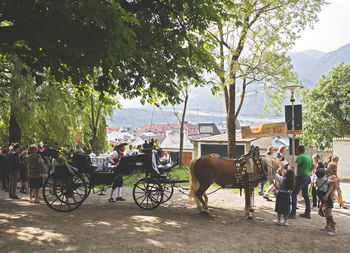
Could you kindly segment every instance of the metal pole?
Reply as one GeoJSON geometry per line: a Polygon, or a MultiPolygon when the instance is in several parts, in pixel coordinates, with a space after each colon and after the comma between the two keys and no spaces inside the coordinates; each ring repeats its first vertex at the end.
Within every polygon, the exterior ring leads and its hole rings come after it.
{"type": "Polygon", "coordinates": [[[149,137],[148,140],[150,143],[150,134],[152,133],[153,120],[154,112],[154,106],[155,108],[154,104],[153,107],[151,121],[150,131],[151,133],[149,133],[149,137]]]}
{"type": "Polygon", "coordinates": [[[295,160],[295,137],[294,132],[295,128],[294,123],[294,101],[295,103],[294,94],[294,90],[292,90],[291,93],[291,100],[290,100],[292,104],[292,132],[293,130],[292,137],[292,142],[291,146],[292,150],[292,164],[294,164],[295,160]]]}

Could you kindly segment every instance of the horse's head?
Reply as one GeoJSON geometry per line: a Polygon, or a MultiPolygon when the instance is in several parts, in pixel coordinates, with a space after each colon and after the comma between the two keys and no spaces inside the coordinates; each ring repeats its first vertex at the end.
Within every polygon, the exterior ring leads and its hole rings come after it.
{"type": "Polygon", "coordinates": [[[266,165],[267,166],[263,166],[265,174],[270,179],[272,179],[276,173],[279,168],[283,169],[284,168],[290,164],[286,161],[282,161],[276,157],[270,156],[262,156],[261,158],[266,165]]]}

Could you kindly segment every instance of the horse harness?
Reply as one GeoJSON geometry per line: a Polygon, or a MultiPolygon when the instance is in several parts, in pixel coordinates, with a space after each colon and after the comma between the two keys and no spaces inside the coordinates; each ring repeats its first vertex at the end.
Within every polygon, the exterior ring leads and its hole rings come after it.
{"type": "Polygon", "coordinates": [[[235,182],[229,185],[224,186],[224,188],[239,188],[241,194],[243,188],[247,188],[250,192],[254,191],[255,181],[259,180],[266,180],[267,177],[264,170],[264,165],[266,165],[262,160],[259,152],[259,148],[252,146],[248,154],[244,155],[237,159],[233,159],[236,172],[235,173],[235,182]],[[254,171],[248,171],[247,165],[249,158],[252,158],[254,163],[254,171]]]}

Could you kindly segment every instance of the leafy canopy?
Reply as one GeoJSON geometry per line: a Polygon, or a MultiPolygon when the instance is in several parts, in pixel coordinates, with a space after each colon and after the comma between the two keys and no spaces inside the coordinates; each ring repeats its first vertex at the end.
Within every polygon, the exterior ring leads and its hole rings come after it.
{"type": "Polygon", "coordinates": [[[331,70],[328,76],[324,76],[319,80],[314,88],[310,90],[306,90],[303,97],[303,101],[305,104],[305,111],[303,115],[303,134],[301,137],[303,143],[309,147],[320,150],[331,147],[333,137],[350,137],[350,131],[350,64],[346,65],[341,64],[331,70]]]}
{"type": "MultiPolygon", "coordinates": [[[[17,55],[21,61],[28,65],[35,75],[47,69],[58,82],[70,80],[77,89],[84,89],[86,76],[93,73],[95,68],[100,68],[103,74],[99,78],[96,86],[96,90],[114,95],[118,93],[126,97],[143,96],[143,101],[151,102],[156,98],[164,98],[164,103],[176,102],[178,93],[176,78],[185,75],[195,78],[199,78],[198,67],[210,69],[210,54],[203,50],[203,41],[199,35],[205,30],[211,20],[215,20],[216,14],[212,7],[214,3],[210,0],[139,1],[133,0],[64,0],[60,1],[52,0],[3,0],[0,5],[0,53],[17,55]]],[[[36,82],[40,83],[41,78],[37,75],[36,82]]]]}

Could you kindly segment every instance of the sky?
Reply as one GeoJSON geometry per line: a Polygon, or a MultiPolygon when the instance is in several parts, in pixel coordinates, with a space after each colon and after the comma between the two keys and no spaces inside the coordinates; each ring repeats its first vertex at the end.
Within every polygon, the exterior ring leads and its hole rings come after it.
{"type": "Polygon", "coordinates": [[[350,44],[350,34],[348,25],[350,20],[350,0],[327,0],[330,4],[323,6],[323,8],[319,15],[319,21],[314,25],[314,29],[309,28],[303,31],[300,39],[296,41],[296,46],[291,50],[294,52],[307,50],[312,49],[316,49],[323,52],[328,52],[333,51],[347,44],[350,44]]]}
{"type": "MultiPolygon", "coordinates": [[[[328,0],[329,4],[324,6],[319,14],[319,21],[314,25],[313,29],[308,28],[302,32],[300,39],[297,40],[295,47],[290,51],[295,52],[316,49],[323,52],[331,52],[347,44],[350,44],[350,30],[349,26],[350,20],[350,0],[328,0]]],[[[140,107],[139,99],[127,100],[122,99],[121,102],[126,107],[140,107]]]]}

